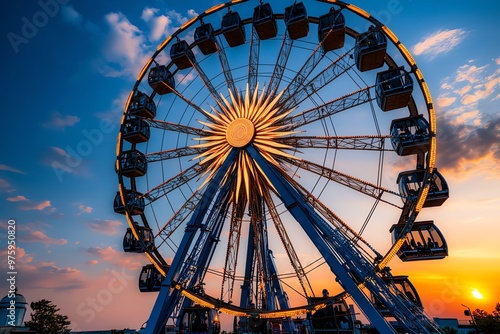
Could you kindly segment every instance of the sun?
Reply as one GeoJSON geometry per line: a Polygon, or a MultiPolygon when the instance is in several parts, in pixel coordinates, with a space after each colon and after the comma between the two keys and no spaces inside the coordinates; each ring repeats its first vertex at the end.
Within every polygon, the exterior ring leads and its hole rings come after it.
{"type": "Polygon", "coordinates": [[[483,295],[482,294],[478,289],[474,288],[473,288],[471,293],[474,298],[479,299],[483,299],[483,295]]]}

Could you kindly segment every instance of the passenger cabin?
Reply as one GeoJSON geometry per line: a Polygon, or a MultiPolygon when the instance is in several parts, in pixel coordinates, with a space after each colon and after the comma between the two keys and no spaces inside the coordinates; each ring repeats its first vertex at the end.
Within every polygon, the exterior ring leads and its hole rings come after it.
{"type": "MultiPolygon", "coordinates": [[[[398,253],[399,258],[403,261],[428,260],[441,259],[448,255],[448,248],[444,236],[436,226],[433,221],[424,221],[420,222],[415,222],[412,227],[411,231],[406,234],[405,239],[407,239],[398,253]]],[[[405,224],[394,224],[390,230],[394,244],[400,237],[405,224]]]]}
{"type": "MultiPolygon", "coordinates": [[[[397,182],[399,185],[399,190],[404,203],[411,202],[416,202],[417,198],[424,181],[425,175],[425,169],[418,169],[409,171],[401,172],[398,176],[397,182]]],[[[428,193],[425,201],[423,207],[429,207],[440,206],[449,198],[449,189],[444,177],[440,174],[436,168],[435,168],[430,176],[429,182],[430,184],[428,193]]]]}
{"type": "Polygon", "coordinates": [[[232,47],[238,46],[244,44],[246,40],[245,32],[245,28],[243,23],[238,12],[230,11],[223,16],[221,26],[221,30],[229,46],[232,47]]]}
{"type": "Polygon", "coordinates": [[[136,116],[151,119],[156,116],[156,106],[152,98],[146,94],[140,91],[136,91],[129,104],[128,112],[130,116],[136,116]]]}
{"type": "Polygon", "coordinates": [[[377,73],[376,82],[376,96],[379,107],[384,111],[388,111],[405,107],[409,104],[413,89],[413,80],[407,71],[402,67],[394,68],[377,73]]]}
{"type": "Polygon", "coordinates": [[[148,77],[148,82],[150,86],[157,94],[162,95],[173,92],[172,91],[175,87],[175,80],[173,74],[169,71],[165,65],[157,65],[159,66],[152,67],[149,72],[148,77]]]}
{"type": "Polygon", "coordinates": [[[196,304],[193,306],[183,307],[180,316],[181,320],[181,332],[190,333],[198,333],[196,334],[209,333],[216,334],[220,333],[220,321],[217,309],[209,308],[196,304]]]}
{"type": "Polygon", "coordinates": [[[276,20],[274,16],[273,11],[269,3],[259,5],[254,8],[253,17],[253,25],[260,39],[263,40],[269,39],[277,36],[278,30],[276,20]]]}
{"type": "Polygon", "coordinates": [[[329,297],[327,295],[322,297],[310,297],[308,301],[312,304],[319,303],[326,301],[327,305],[326,307],[319,309],[311,316],[312,329],[314,333],[353,333],[354,329],[354,321],[347,303],[343,300],[335,302],[328,301],[329,297]]]}
{"type": "Polygon", "coordinates": [[[420,153],[426,153],[429,149],[430,142],[431,138],[429,130],[429,122],[421,115],[407,117],[393,120],[390,127],[391,137],[392,135],[391,141],[393,148],[398,155],[403,156],[420,153]]]}
{"type": "Polygon", "coordinates": [[[306,8],[302,2],[298,2],[300,3],[295,3],[291,6],[285,8],[284,21],[287,28],[288,36],[293,40],[301,38],[307,36],[309,32],[309,23],[306,8]]]}
{"type": "Polygon", "coordinates": [[[154,236],[151,229],[143,226],[138,225],[135,221],[135,228],[138,234],[139,240],[137,240],[134,236],[132,229],[129,227],[126,232],[124,236],[123,243],[123,248],[124,252],[143,253],[147,250],[154,250],[154,236]]]}
{"type": "MultiPolygon", "coordinates": [[[[415,308],[422,309],[423,307],[422,302],[418,294],[416,289],[413,285],[408,278],[408,276],[400,275],[401,276],[382,277],[383,280],[394,294],[400,296],[406,303],[409,309],[415,308]]],[[[375,306],[384,317],[391,317],[394,315],[392,313],[383,302],[376,298],[372,294],[372,299],[375,306]]]]}
{"type": "Polygon", "coordinates": [[[125,214],[126,211],[128,211],[130,215],[139,215],[143,213],[145,208],[145,203],[144,198],[142,194],[136,191],[132,190],[125,190],[125,194],[126,206],[121,200],[120,194],[118,191],[114,200],[114,213],[125,214]]]}
{"type": "Polygon", "coordinates": [[[160,291],[162,282],[164,278],[157,268],[153,264],[150,264],[143,266],[141,271],[138,284],[140,292],[151,292],[160,291]]]}
{"type": "Polygon", "coordinates": [[[181,70],[192,67],[192,63],[195,59],[194,55],[188,44],[185,40],[177,40],[179,41],[173,44],[170,50],[170,57],[172,61],[177,67],[180,71],[181,70]]]}
{"type": "Polygon", "coordinates": [[[139,177],[145,175],[147,171],[147,162],[146,158],[144,154],[137,150],[129,150],[127,151],[123,151],[119,158],[120,168],[121,175],[127,177],[139,177]]]}
{"type": "Polygon", "coordinates": [[[381,31],[377,30],[372,26],[368,31],[357,35],[356,38],[356,43],[354,53],[354,57],[356,64],[358,70],[362,72],[382,67],[384,64],[387,46],[387,40],[385,36],[381,31]]]}
{"type": "Polygon", "coordinates": [[[323,40],[322,47],[325,53],[326,52],[344,47],[345,37],[345,20],[343,15],[340,10],[336,10],[333,8],[331,8],[329,13],[320,16],[318,26],[318,41],[322,42],[323,40]]]}
{"type": "Polygon", "coordinates": [[[200,50],[204,55],[208,55],[214,53],[218,50],[217,45],[216,39],[213,26],[209,23],[205,23],[195,29],[194,39],[194,43],[200,50]]]}
{"type": "Polygon", "coordinates": [[[150,128],[147,122],[140,118],[129,118],[124,124],[123,130],[122,135],[123,133],[123,139],[130,143],[135,144],[149,141],[150,135],[150,128]]]}

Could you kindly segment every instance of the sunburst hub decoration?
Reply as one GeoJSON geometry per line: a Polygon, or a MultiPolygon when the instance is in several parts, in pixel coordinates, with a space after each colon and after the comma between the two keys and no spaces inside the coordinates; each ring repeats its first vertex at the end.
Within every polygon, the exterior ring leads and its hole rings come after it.
{"type": "Polygon", "coordinates": [[[227,141],[231,146],[236,148],[245,146],[251,142],[254,136],[255,132],[255,128],[252,122],[246,118],[237,118],[230,123],[227,128],[226,133],[226,137],[227,141]]]}
{"type": "Polygon", "coordinates": [[[279,121],[288,115],[292,110],[282,111],[278,102],[283,92],[273,97],[264,93],[265,89],[259,94],[258,83],[255,89],[251,94],[248,84],[244,95],[239,92],[233,92],[229,89],[230,102],[221,94],[221,102],[217,101],[218,108],[211,107],[212,113],[202,110],[209,121],[198,121],[207,128],[207,136],[194,139],[202,142],[192,147],[204,149],[202,153],[196,157],[202,165],[207,165],[205,174],[210,172],[202,186],[210,180],[225,160],[231,150],[238,149],[238,155],[227,174],[236,173],[236,201],[243,196],[249,198],[252,191],[257,191],[262,194],[262,190],[266,187],[273,188],[269,180],[249,155],[245,148],[249,145],[255,146],[268,162],[281,169],[278,157],[295,158],[286,152],[291,146],[280,143],[276,140],[294,133],[290,131],[282,131],[285,125],[278,125],[279,121]]]}

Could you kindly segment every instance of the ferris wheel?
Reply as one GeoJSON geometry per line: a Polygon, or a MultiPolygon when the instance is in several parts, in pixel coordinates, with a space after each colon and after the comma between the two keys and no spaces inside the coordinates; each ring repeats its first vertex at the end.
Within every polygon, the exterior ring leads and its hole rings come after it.
{"type": "Polygon", "coordinates": [[[219,332],[219,313],[234,315],[235,330],[242,332],[265,332],[273,325],[285,332],[297,332],[300,325],[313,332],[333,330],[354,333],[354,311],[346,303],[352,301],[380,333],[395,333],[400,329],[412,333],[440,333],[436,324],[424,313],[422,303],[407,276],[392,274],[387,264],[397,255],[403,261],[441,259],[448,255],[446,240],[432,220],[416,220],[423,208],[440,206],[448,197],[448,186],[436,167],[436,119],[428,86],[410,53],[390,29],[358,6],[332,0],[268,3],[236,0],[214,6],[188,21],[162,42],[141,71],[127,101],[118,137],[116,166],[119,184],[114,203],[115,212],[125,215],[129,226],[123,239],[124,252],[144,253],[150,263],[142,268],[138,285],[142,292],[160,291],[144,332],[159,333],[167,324],[193,332],[219,332]]]}

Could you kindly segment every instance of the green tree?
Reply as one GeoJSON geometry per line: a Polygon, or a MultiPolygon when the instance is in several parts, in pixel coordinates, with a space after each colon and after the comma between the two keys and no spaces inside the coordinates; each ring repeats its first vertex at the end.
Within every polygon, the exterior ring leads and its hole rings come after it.
{"type": "Polygon", "coordinates": [[[66,315],[62,315],[58,313],[60,310],[57,306],[50,301],[45,299],[35,302],[31,302],[30,306],[33,312],[30,315],[32,320],[25,322],[25,325],[31,329],[36,330],[38,334],[46,334],[69,333],[71,323],[66,315]]]}
{"type": "Polygon", "coordinates": [[[480,309],[476,309],[472,314],[474,320],[476,325],[476,332],[484,334],[496,334],[500,333],[500,303],[497,304],[491,315],[485,311],[480,309]]]}

